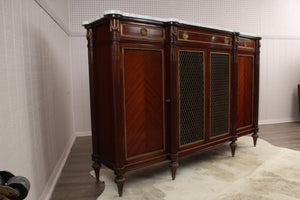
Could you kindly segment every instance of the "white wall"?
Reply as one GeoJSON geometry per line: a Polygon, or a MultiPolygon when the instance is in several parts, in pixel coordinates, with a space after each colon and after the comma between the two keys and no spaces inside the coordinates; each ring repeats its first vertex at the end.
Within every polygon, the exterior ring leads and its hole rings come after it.
{"type": "Polygon", "coordinates": [[[260,123],[272,123],[299,120],[299,115],[297,102],[296,89],[297,84],[300,83],[300,57],[298,53],[300,48],[300,0],[229,0],[225,1],[221,0],[194,0],[190,1],[174,0],[160,1],[162,0],[132,0],[128,1],[118,0],[105,0],[101,1],[93,0],[70,0],[70,32],[73,37],[71,37],[71,57],[72,63],[75,130],[77,132],[83,132],[90,131],[90,116],[88,111],[89,107],[89,97],[86,92],[88,89],[88,72],[87,51],[85,35],[85,31],[81,24],[82,22],[91,20],[98,16],[102,16],[103,11],[110,9],[139,14],[165,18],[178,18],[183,20],[231,29],[238,31],[262,35],[261,62],[260,108],[259,115],[260,123]]]}
{"type": "Polygon", "coordinates": [[[45,200],[51,186],[74,138],[72,103],[71,74],[69,55],[69,37],[46,13],[34,0],[0,0],[0,123],[0,170],[8,170],[15,174],[27,177],[30,181],[32,186],[27,200],[45,200]]]}
{"type": "Polygon", "coordinates": [[[164,1],[158,0],[132,0],[128,1],[120,0],[25,0],[0,0],[0,144],[0,170],[6,169],[18,175],[23,175],[30,179],[32,186],[28,199],[35,200],[44,200],[47,196],[74,138],[72,133],[77,131],[77,135],[87,135],[90,131],[89,94],[88,77],[88,64],[85,32],[80,22],[101,16],[104,10],[117,9],[128,12],[165,18],[169,17],[247,32],[263,35],[261,54],[260,120],[261,123],[268,123],[298,120],[299,116],[297,102],[296,86],[300,80],[300,57],[297,52],[300,47],[300,0],[255,0],[251,1],[241,0],[200,0],[186,1],[168,0],[164,1]],[[48,7],[43,9],[39,6],[48,7]]]}
{"type": "Polygon", "coordinates": [[[85,36],[81,37],[71,37],[70,40],[71,45],[70,49],[71,53],[72,78],[73,92],[72,91],[73,96],[74,124],[74,128],[77,135],[87,135],[91,134],[90,107],[89,99],[90,95],[89,90],[89,82],[88,63],[87,48],[87,44],[86,37],[85,36]]]}
{"type": "Polygon", "coordinates": [[[57,21],[59,26],[61,26],[62,29],[69,34],[69,0],[34,0],[47,12],[48,12],[53,19],[53,20],[57,21]]]}

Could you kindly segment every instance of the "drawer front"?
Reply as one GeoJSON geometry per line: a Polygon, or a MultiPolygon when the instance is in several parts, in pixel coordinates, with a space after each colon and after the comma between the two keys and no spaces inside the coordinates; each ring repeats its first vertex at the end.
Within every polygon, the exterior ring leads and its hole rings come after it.
{"type": "Polygon", "coordinates": [[[121,23],[121,37],[127,37],[141,39],[160,40],[164,40],[165,36],[165,31],[164,29],[160,27],[156,27],[144,25],[131,24],[127,24],[123,23],[122,25],[121,23]]]}
{"type": "Polygon", "coordinates": [[[239,38],[239,43],[238,47],[242,49],[250,49],[254,50],[255,48],[255,41],[250,39],[243,38],[239,38]]]}
{"type": "Polygon", "coordinates": [[[181,41],[195,42],[200,43],[204,43],[217,45],[232,46],[232,38],[229,36],[216,34],[212,34],[204,32],[200,32],[184,30],[179,30],[178,33],[178,40],[181,41]]]}

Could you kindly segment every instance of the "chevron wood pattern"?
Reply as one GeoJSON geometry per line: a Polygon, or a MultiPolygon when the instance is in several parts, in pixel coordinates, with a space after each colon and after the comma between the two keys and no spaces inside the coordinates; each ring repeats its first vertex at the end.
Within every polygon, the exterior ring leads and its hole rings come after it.
{"type": "Polygon", "coordinates": [[[254,61],[252,56],[250,55],[239,55],[238,58],[238,90],[237,111],[237,128],[240,128],[251,125],[253,116],[252,109],[253,100],[252,96],[253,86],[253,63],[254,61]]]}
{"type": "Polygon", "coordinates": [[[162,79],[163,67],[162,65],[163,55],[161,50],[151,49],[124,49],[124,61],[123,66],[125,82],[125,106],[126,114],[125,118],[126,130],[126,140],[127,158],[129,159],[153,152],[162,150],[164,146],[163,113],[163,84],[162,79]]]}

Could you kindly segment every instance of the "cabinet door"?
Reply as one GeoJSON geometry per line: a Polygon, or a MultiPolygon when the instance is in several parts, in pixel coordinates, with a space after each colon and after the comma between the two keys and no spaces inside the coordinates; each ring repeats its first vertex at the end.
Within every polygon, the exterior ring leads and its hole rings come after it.
{"type": "Polygon", "coordinates": [[[252,55],[251,55],[242,54],[238,55],[238,83],[237,112],[237,129],[240,130],[246,128],[251,128],[253,123],[253,88],[254,90],[253,84],[253,80],[254,76],[253,72],[254,68],[254,56],[252,55]]]}
{"type": "Polygon", "coordinates": [[[231,55],[230,53],[216,52],[211,52],[210,55],[210,138],[224,135],[229,134],[229,124],[230,106],[229,108],[230,102],[230,68],[231,64],[230,59],[231,55]]]}
{"type": "Polygon", "coordinates": [[[165,151],[164,120],[164,105],[163,101],[164,97],[164,80],[163,49],[131,48],[123,48],[122,50],[123,62],[124,98],[124,104],[125,138],[125,151],[127,161],[140,158],[147,156],[147,158],[165,151]]]}
{"type": "Polygon", "coordinates": [[[204,74],[204,60],[205,56],[203,51],[179,50],[178,54],[179,74],[179,109],[180,117],[179,134],[180,146],[184,146],[198,142],[204,139],[204,74]]]}

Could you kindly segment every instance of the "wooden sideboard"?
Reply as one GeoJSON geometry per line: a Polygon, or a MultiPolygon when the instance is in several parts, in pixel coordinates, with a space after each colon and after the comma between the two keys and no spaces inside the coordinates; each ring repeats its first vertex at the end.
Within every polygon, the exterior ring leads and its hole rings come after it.
{"type": "Polygon", "coordinates": [[[174,21],[150,19],[116,13],[110,13],[99,19],[84,25],[87,30],[88,49],[93,150],[92,158],[97,180],[99,180],[99,171],[102,164],[115,171],[119,195],[122,196],[125,172],[169,159],[173,180],[175,177],[179,158],[190,154],[229,141],[233,157],[235,153],[237,137],[252,133],[254,144],[256,146],[258,127],[258,106],[260,37],[241,34],[237,32],[216,29],[174,21]]]}

